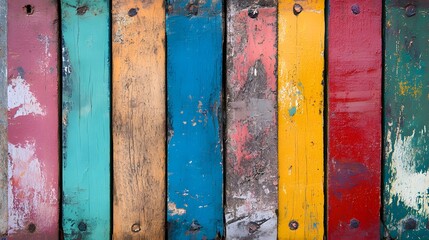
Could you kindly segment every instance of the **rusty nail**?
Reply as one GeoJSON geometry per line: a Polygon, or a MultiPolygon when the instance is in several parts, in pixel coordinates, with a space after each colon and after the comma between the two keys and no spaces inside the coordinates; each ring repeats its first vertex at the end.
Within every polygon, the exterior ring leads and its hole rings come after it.
{"type": "Polygon", "coordinates": [[[411,4],[408,4],[405,8],[405,12],[407,17],[410,17],[415,15],[416,13],[416,9],[415,5],[411,4]]]}
{"type": "Polygon", "coordinates": [[[404,228],[407,230],[412,230],[417,228],[417,224],[416,220],[412,218],[408,218],[404,223],[404,228]]]}
{"type": "Polygon", "coordinates": [[[88,10],[89,9],[88,6],[84,5],[85,6],[81,6],[76,9],[77,15],[81,15],[85,14],[88,10]]]}
{"type": "Polygon", "coordinates": [[[34,233],[36,230],[36,225],[34,223],[30,223],[28,226],[28,230],[30,233],[34,233]]]}
{"type": "Polygon", "coordinates": [[[129,8],[128,15],[128,16],[133,17],[137,15],[139,8],[131,8],[130,10],[129,8]]]}
{"type": "Polygon", "coordinates": [[[188,14],[190,15],[194,15],[194,16],[198,15],[198,11],[199,9],[198,5],[194,4],[190,4],[187,6],[188,14]]]}
{"type": "Polygon", "coordinates": [[[360,8],[358,4],[353,4],[351,7],[352,13],[356,15],[360,13],[360,8]]]}
{"type": "Polygon", "coordinates": [[[303,9],[303,7],[299,4],[295,3],[293,7],[294,16],[295,15],[297,15],[301,13],[303,9]]]}
{"type": "Polygon", "coordinates": [[[139,232],[141,229],[140,225],[138,223],[134,223],[136,224],[133,224],[131,228],[132,232],[139,232]]]}
{"type": "Polygon", "coordinates": [[[354,229],[358,228],[360,224],[359,220],[358,220],[354,218],[350,220],[350,226],[353,230],[354,229]]]}
{"type": "Polygon", "coordinates": [[[251,18],[257,18],[259,14],[258,6],[254,6],[256,5],[252,6],[248,9],[248,16],[251,18]]]}
{"type": "Polygon", "coordinates": [[[289,222],[289,226],[290,230],[297,230],[299,226],[299,223],[297,221],[293,220],[289,222]]]}
{"type": "Polygon", "coordinates": [[[87,230],[87,226],[84,222],[80,222],[78,225],[78,229],[81,231],[86,231],[87,230]]]}
{"type": "Polygon", "coordinates": [[[23,9],[27,15],[32,15],[34,12],[34,7],[32,5],[28,4],[27,6],[26,4],[23,8],[23,9]]]}

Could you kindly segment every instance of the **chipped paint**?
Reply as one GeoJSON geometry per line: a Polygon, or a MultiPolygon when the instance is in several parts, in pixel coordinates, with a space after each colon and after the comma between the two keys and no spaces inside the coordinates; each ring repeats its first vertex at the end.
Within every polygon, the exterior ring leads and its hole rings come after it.
{"type": "Polygon", "coordinates": [[[277,37],[276,24],[276,4],[271,4],[257,9],[257,18],[248,17],[249,8],[239,4],[250,5],[250,1],[227,1],[227,73],[226,89],[227,95],[227,118],[226,163],[226,204],[225,208],[226,232],[226,239],[275,239],[277,235],[277,159],[276,94],[277,90],[276,65],[276,41],[277,37]]]}
{"type": "Polygon", "coordinates": [[[16,118],[20,116],[35,115],[39,115],[46,116],[46,111],[42,107],[34,95],[30,90],[30,85],[19,75],[15,78],[11,79],[7,89],[8,95],[8,111],[14,111],[15,113],[12,118],[16,118]]]}
{"type": "MultiPolygon", "coordinates": [[[[182,208],[177,208],[176,204],[171,202],[168,202],[168,208],[169,214],[170,216],[181,215],[186,214],[186,209],[182,208]]],[[[185,193],[184,196],[186,196],[185,193]]],[[[199,207],[200,209],[200,206],[199,207]]]]}

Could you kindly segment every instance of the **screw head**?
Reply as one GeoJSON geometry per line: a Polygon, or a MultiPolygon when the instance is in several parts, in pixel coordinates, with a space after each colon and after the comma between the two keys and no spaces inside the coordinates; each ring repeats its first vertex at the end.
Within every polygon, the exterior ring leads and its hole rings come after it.
{"type": "Polygon", "coordinates": [[[80,222],[78,225],[78,229],[81,231],[86,231],[87,230],[87,226],[84,222],[80,222]]]}
{"type": "Polygon", "coordinates": [[[407,218],[409,219],[405,220],[404,224],[404,228],[407,230],[412,230],[417,228],[417,222],[416,220],[412,218],[407,218]]]}
{"type": "Polygon", "coordinates": [[[134,224],[133,224],[131,228],[132,232],[136,232],[134,233],[141,231],[141,229],[140,224],[136,223],[134,224]]]}
{"type": "Polygon", "coordinates": [[[254,5],[250,7],[249,6],[248,12],[248,16],[251,18],[257,18],[259,14],[259,11],[258,6],[254,5]]]}
{"type": "Polygon", "coordinates": [[[412,4],[408,4],[405,8],[405,13],[407,17],[411,17],[415,15],[416,13],[416,6],[412,4]]]}
{"type": "Polygon", "coordinates": [[[360,13],[360,6],[357,4],[353,4],[351,7],[351,9],[352,13],[356,15],[360,13]]]}
{"type": "Polygon", "coordinates": [[[299,4],[295,3],[293,7],[293,9],[294,15],[298,15],[299,14],[303,11],[303,7],[299,4]]]}
{"type": "Polygon", "coordinates": [[[30,223],[28,226],[28,230],[30,233],[34,233],[36,230],[36,225],[34,223],[30,223]]]}
{"type": "Polygon", "coordinates": [[[133,17],[137,15],[139,8],[131,8],[130,10],[129,8],[128,15],[128,16],[133,17]]]}
{"type": "Polygon", "coordinates": [[[299,223],[297,221],[293,220],[289,222],[289,226],[290,230],[297,230],[299,226],[299,223]]]}
{"type": "Polygon", "coordinates": [[[360,221],[354,218],[350,220],[350,228],[355,229],[359,227],[360,223],[360,221]]]}

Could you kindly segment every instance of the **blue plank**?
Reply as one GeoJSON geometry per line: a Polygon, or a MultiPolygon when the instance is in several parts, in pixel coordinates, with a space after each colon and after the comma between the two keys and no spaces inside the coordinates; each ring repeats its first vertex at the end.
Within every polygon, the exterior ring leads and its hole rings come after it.
{"type": "Polygon", "coordinates": [[[63,141],[62,145],[63,155],[63,197],[62,201],[63,209],[62,223],[65,239],[110,239],[110,233],[110,48],[110,11],[109,2],[105,0],[87,0],[83,1],[75,0],[62,0],[61,5],[62,29],[62,56],[63,64],[62,75],[63,79],[62,92],[63,96],[62,105],[63,141]]]}
{"type": "Polygon", "coordinates": [[[186,1],[171,1],[167,8],[166,28],[167,34],[167,61],[168,145],[168,215],[168,239],[213,239],[223,235],[223,197],[222,134],[221,121],[222,103],[221,99],[222,93],[222,2],[213,0],[200,5],[196,3],[190,4],[186,1]]]}

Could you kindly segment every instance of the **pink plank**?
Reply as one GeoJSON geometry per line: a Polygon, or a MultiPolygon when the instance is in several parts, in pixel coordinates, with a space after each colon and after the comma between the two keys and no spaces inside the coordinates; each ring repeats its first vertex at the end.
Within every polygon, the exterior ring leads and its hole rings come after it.
{"type": "Polygon", "coordinates": [[[58,92],[58,14],[56,1],[32,0],[28,1],[14,0],[8,2],[8,125],[8,176],[9,180],[8,193],[8,207],[9,211],[8,232],[10,239],[58,239],[59,199],[58,181],[59,177],[58,92]]]}

